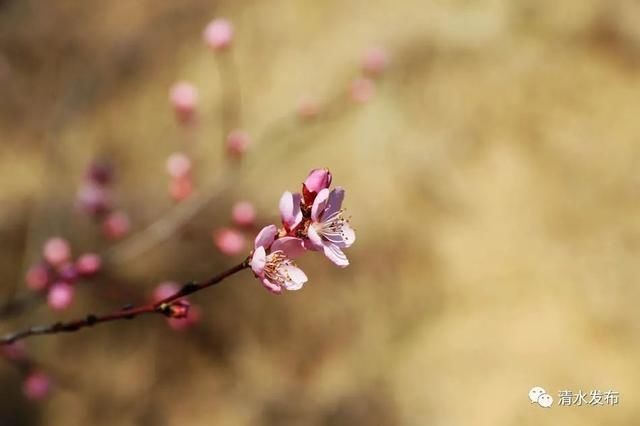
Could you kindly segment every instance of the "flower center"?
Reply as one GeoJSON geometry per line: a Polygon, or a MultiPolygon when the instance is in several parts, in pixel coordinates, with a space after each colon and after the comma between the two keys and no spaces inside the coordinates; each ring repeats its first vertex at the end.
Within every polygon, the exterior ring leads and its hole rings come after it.
{"type": "Polygon", "coordinates": [[[264,268],[264,272],[265,276],[268,280],[281,286],[292,280],[285,266],[295,266],[295,263],[291,260],[280,250],[271,253],[267,258],[267,261],[264,268]]]}
{"type": "Polygon", "coordinates": [[[349,224],[349,219],[344,217],[345,209],[340,209],[318,223],[314,224],[317,232],[328,241],[333,243],[348,242],[349,236],[346,235],[344,231],[345,225],[349,224]]]}

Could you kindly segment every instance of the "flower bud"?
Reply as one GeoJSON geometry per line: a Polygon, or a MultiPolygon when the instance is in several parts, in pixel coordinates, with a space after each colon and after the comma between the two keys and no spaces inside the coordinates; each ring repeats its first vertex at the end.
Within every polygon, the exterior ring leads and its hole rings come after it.
{"type": "Polygon", "coordinates": [[[201,319],[202,315],[200,308],[198,306],[192,305],[188,311],[186,317],[182,318],[168,318],[167,320],[169,327],[176,331],[183,331],[199,323],[201,319]]]}
{"type": "Polygon", "coordinates": [[[164,315],[169,318],[182,319],[186,319],[190,310],[190,303],[186,300],[181,299],[170,303],[161,305],[161,309],[164,315]]]}
{"type": "Polygon", "coordinates": [[[179,152],[177,152],[170,155],[167,160],[166,167],[168,173],[171,177],[176,178],[181,178],[187,176],[191,173],[192,166],[192,162],[186,154],[179,152]]]}
{"type": "Polygon", "coordinates": [[[73,301],[74,295],[74,288],[70,284],[63,282],[55,282],[51,287],[48,294],[47,301],[50,307],[55,310],[64,310],[68,308],[73,301]]]}
{"type": "Polygon", "coordinates": [[[224,255],[233,256],[240,254],[245,248],[246,243],[243,235],[236,230],[228,228],[223,228],[214,233],[214,242],[216,246],[224,255]]]}
{"type": "Polygon", "coordinates": [[[378,47],[374,47],[366,51],[362,63],[362,69],[363,73],[369,76],[374,77],[378,77],[385,71],[388,66],[389,62],[389,57],[388,53],[384,48],[378,47]]]}
{"type": "Polygon", "coordinates": [[[77,271],[81,276],[85,277],[89,277],[93,276],[98,273],[102,266],[102,261],[101,257],[97,254],[93,253],[85,253],[80,256],[76,261],[75,266],[77,271]]]}
{"type": "Polygon", "coordinates": [[[255,208],[251,202],[245,201],[235,203],[232,209],[232,218],[235,224],[239,226],[252,226],[255,222],[256,216],[256,212],[255,208]]]}
{"type": "Polygon", "coordinates": [[[173,85],[170,90],[169,97],[170,102],[173,107],[178,121],[183,124],[187,124],[193,121],[195,117],[199,96],[197,89],[190,82],[181,81],[173,85]]]}
{"type": "Polygon", "coordinates": [[[28,270],[25,277],[25,281],[28,288],[34,291],[41,291],[47,288],[51,278],[50,271],[49,267],[43,263],[39,263],[31,266],[28,270]]]}
{"type": "Polygon", "coordinates": [[[111,201],[109,192],[105,187],[94,182],[90,182],[83,185],[79,190],[77,196],[77,206],[86,213],[92,215],[100,215],[108,212],[111,208],[111,201]]]}
{"type": "Polygon", "coordinates": [[[118,211],[110,214],[103,222],[102,227],[103,233],[106,238],[114,240],[120,239],[124,237],[129,232],[130,228],[130,222],[128,216],[124,212],[118,211]]]}
{"type": "Polygon", "coordinates": [[[50,265],[54,266],[58,266],[63,264],[69,261],[71,257],[71,249],[68,241],[64,239],[59,237],[55,237],[50,239],[45,242],[43,249],[43,257],[50,265]]]}
{"type": "Polygon", "coordinates": [[[249,143],[249,138],[248,134],[244,130],[236,129],[229,133],[227,140],[227,149],[230,154],[236,157],[240,158],[247,151],[249,143]]]}
{"type": "Polygon", "coordinates": [[[231,44],[233,37],[233,27],[230,21],[226,19],[215,19],[207,25],[204,31],[203,36],[205,42],[209,47],[215,51],[220,51],[226,49],[231,44]]]}
{"type": "Polygon", "coordinates": [[[73,262],[69,262],[62,265],[58,268],[58,275],[61,280],[67,283],[72,284],[76,282],[79,276],[78,272],[73,262]]]}
{"type": "Polygon", "coordinates": [[[98,185],[107,185],[112,181],[113,177],[113,168],[109,162],[101,160],[97,160],[92,162],[88,169],[86,174],[86,178],[91,182],[98,185]]]}
{"type": "Polygon", "coordinates": [[[189,197],[193,192],[193,184],[192,180],[190,176],[183,176],[185,177],[173,178],[169,183],[169,194],[174,201],[179,202],[183,201],[189,197]]]}
{"type": "Polygon", "coordinates": [[[311,171],[303,184],[302,190],[305,204],[312,205],[318,192],[330,186],[332,180],[332,176],[330,172],[327,168],[319,168],[311,171]]]}
{"type": "Polygon", "coordinates": [[[22,388],[24,395],[30,400],[36,401],[37,400],[41,400],[47,397],[50,393],[52,385],[51,380],[46,374],[39,372],[32,372],[24,380],[22,388]]]}
{"type": "Polygon", "coordinates": [[[154,289],[152,297],[152,302],[156,303],[161,301],[176,294],[181,289],[177,282],[167,281],[161,283],[154,289]]]}
{"type": "Polygon", "coordinates": [[[352,81],[349,94],[351,98],[354,102],[363,104],[369,101],[373,96],[375,92],[375,86],[372,80],[368,78],[361,78],[356,79],[352,81]]]}

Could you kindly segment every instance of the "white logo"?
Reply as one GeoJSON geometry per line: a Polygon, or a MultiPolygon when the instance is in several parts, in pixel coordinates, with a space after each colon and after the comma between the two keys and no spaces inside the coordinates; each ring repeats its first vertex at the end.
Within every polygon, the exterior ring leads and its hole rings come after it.
{"type": "Polygon", "coordinates": [[[531,403],[536,403],[544,408],[550,408],[553,402],[553,398],[542,388],[537,385],[530,390],[528,395],[531,403]]]}

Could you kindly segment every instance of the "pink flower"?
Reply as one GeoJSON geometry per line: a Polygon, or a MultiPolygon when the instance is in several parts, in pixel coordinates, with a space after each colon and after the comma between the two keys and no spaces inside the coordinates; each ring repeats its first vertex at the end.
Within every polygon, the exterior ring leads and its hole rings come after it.
{"type": "Polygon", "coordinates": [[[325,188],[319,192],[314,201],[311,211],[311,222],[308,228],[308,236],[312,248],[318,250],[322,250],[327,257],[338,266],[345,267],[349,265],[349,261],[341,249],[350,247],[355,241],[355,233],[349,224],[348,220],[344,218],[344,211],[341,207],[344,196],[344,190],[341,188],[336,188],[330,191],[325,188]]]}
{"type": "Polygon", "coordinates": [[[64,282],[57,282],[52,285],[49,291],[47,300],[50,307],[55,310],[64,310],[68,308],[71,304],[73,300],[74,296],[74,288],[70,285],[64,282]]]}
{"type": "Polygon", "coordinates": [[[235,223],[240,226],[250,226],[254,224],[256,217],[256,212],[255,208],[252,203],[246,201],[236,202],[232,208],[232,218],[235,223]]]}
{"type": "Polygon", "coordinates": [[[39,372],[33,372],[26,377],[23,383],[23,392],[26,397],[31,400],[41,400],[45,398],[49,395],[51,388],[51,380],[46,374],[39,372]]]}
{"type": "Polygon", "coordinates": [[[53,266],[59,266],[69,261],[71,257],[71,249],[68,241],[62,238],[56,237],[57,238],[52,238],[46,241],[43,250],[43,256],[48,263],[53,266]]]}
{"type": "Polygon", "coordinates": [[[246,243],[243,235],[239,231],[228,228],[223,228],[214,233],[214,242],[217,248],[224,254],[228,256],[234,256],[240,254],[245,248],[246,243]]]}
{"type": "Polygon", "coordinates": [[[387,51],[383,48],[379,47],[373,47],[366,51],[362,63],[362,69],[364,73],[370,76],[375,77],[379,76],[385,71],[389,64],[389,55],[387,51]]]}
{"type": "Polygon", "coordinates": [[[310,205],[312,204],[316,196],[322,189],[329,188],[332,181],[332,176],[330,172],[327,168],[319,168],[317,169],[313,169],[303,183],[302,191],[304,198],[305,204],[310,205]]]}
{"type": "Polygon", "coordinates": [[[196,88],[190,82],[181,81],[176,83],[170,88],[169,99],[174,109],[177,119],[184,124],[191,122],[194,118],[199,96],[196,88]]]}
{"type": "Polygon", "coordinates": [[[301,195],[298,193],[292,193],[287,191],[281,197],[279,205],[282,221],[286,231],[290,232],[296,228],[302,221],[303,215],[301,208],[301,195]]]}
{"type": "Polygon", "coordinates": [[[226,19],[215,19],[209,23],[205,29],[203,35],[205,42],[210,48],[217,51],[226,49],[231,44],[233,37],[233,27],[230,21],[226,19]]]}
{"type": "Polygon", "coordinates": [[[86,277],[90,277],[98,273],[101,268],[102,264],[101,258],[98,254],[92,253],[85,253],[80,256],[76,261],[75,266],[77,271],[81,276],[86,277]]]}
{"type": "Polygon", "coordinates": [[[256,276],[268,290],[276,294],[281,293],[283,287],[288,290],[297,290],[301,288],[308,279],[304,272],[290,259],[304,251],[301,239],[293,237],[283,237],[276,240],[278,231],[275,225],[269,225],[262,229],[255,239],[255,248],[250,263],[251,268],[256,276]]]}

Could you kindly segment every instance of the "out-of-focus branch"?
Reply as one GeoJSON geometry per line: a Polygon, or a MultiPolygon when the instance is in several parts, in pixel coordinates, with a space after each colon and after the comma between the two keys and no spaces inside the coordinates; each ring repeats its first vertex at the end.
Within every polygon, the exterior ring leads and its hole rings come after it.
{"type": "Polygon", "coordinates": [[[248,258],[245,261],[223,272],[212,277],[208,280],[202,283],[190,282],[186,284],[176,293],[160,301],[136,307],[127,308],[120,310],[101,316],[90,314],[84,318],[67,322],[58,322],[53,324],[41,326],[33,326],[21,331],[8,334],[0,338],[0,345],[6,345],[32,336],[73,332],[102,323],[132,319],[142,315],[151,314],[159,314],[171,317],[174,311],[173,309],[175,302],[184,297],[217,284],[221,282],[228,277],[248,267],[249,263],[248,258]]]}

